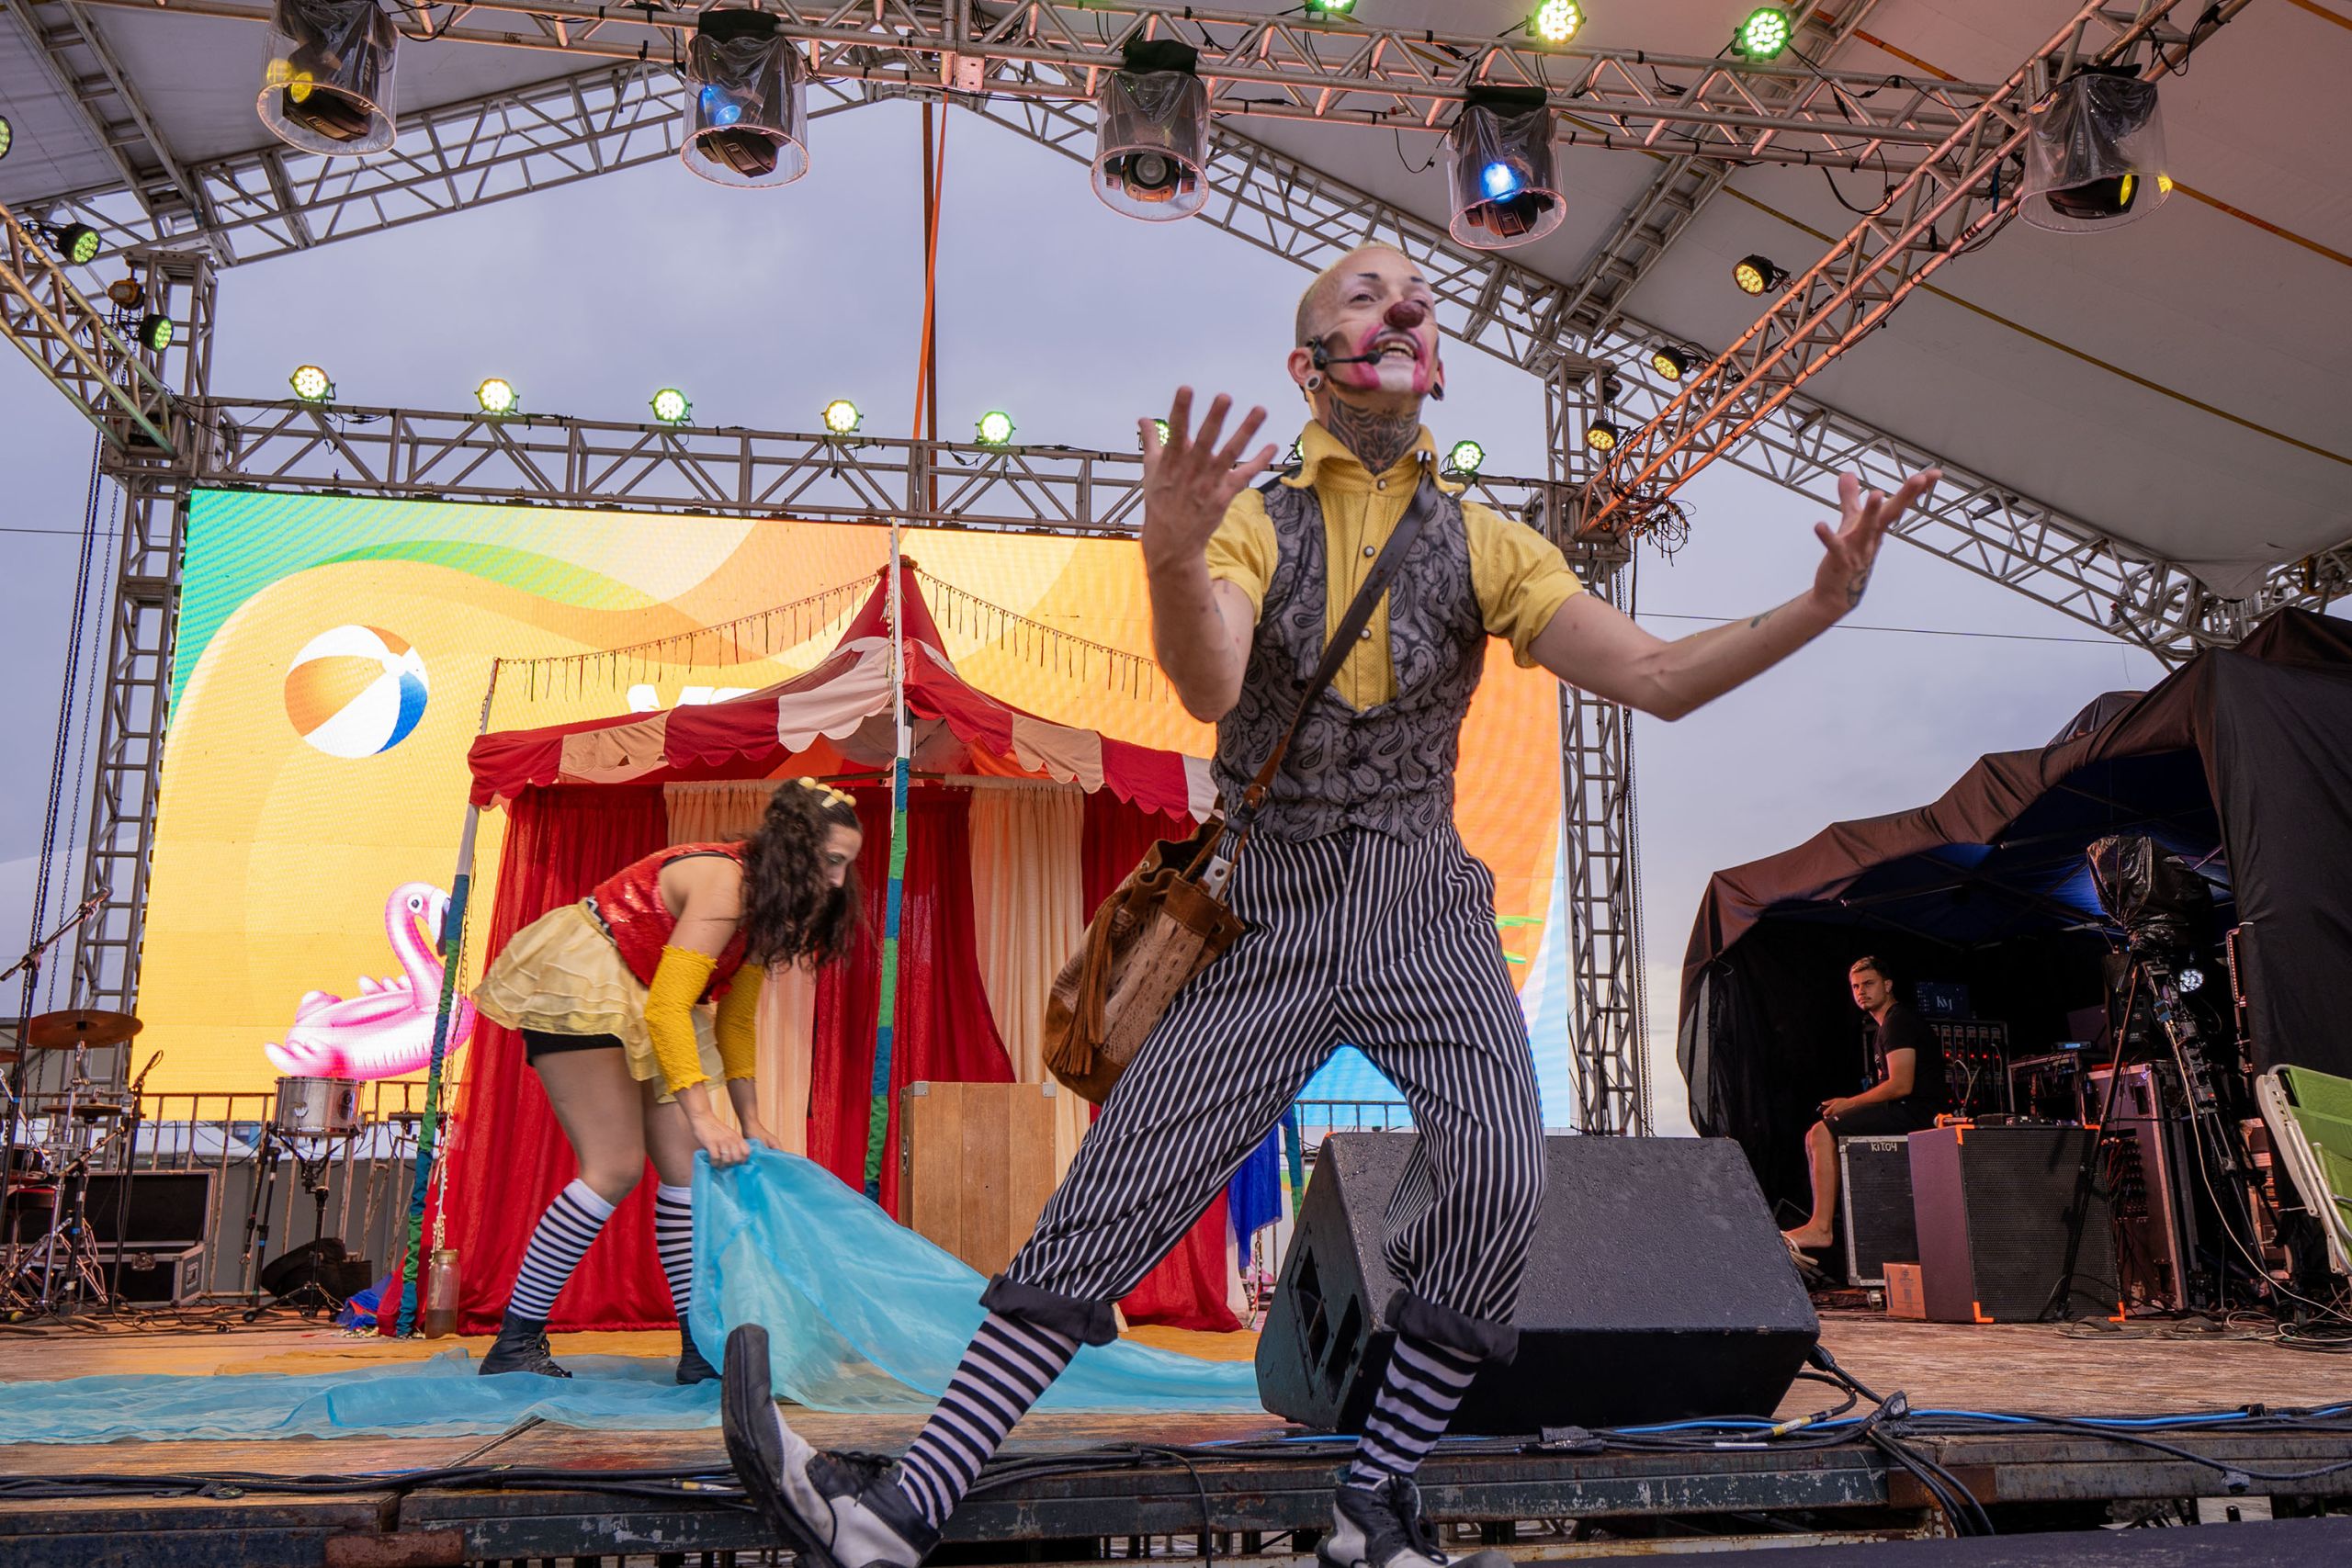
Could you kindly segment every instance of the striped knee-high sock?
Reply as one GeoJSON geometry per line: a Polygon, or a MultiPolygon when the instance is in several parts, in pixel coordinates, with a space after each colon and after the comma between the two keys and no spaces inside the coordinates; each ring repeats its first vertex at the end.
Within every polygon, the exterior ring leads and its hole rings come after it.
{"type": "Polygon", "coordinates": [[[655,1243],[677,1317],[683,1322],[688,1314],[691,1299],[693,1266],[693,1233],[692,1188],[658,1184],[655,1192],[653,1227],[655,1243]]]}
{"type": "Polygon", "coordinates": [[[1400,1336],[1396,1343],[1378,1393],[1344,1484],[1371,1491],[1393,1478],[1410,1478],[1444,1432],[1477,1371],[1478,1361],[1432,1343],[1400,1336]]]}
{"type": "Polygon", "coordinates": [[[507,1309],[510,1314],[541,1323],[549,1318],[556,1298],[615,1209],[582,1180],[575,1179],[552,1201],[539,1221],[526,1248],[507,1309]]]}
{"type": "Polygon", "coordinates": [[[983,1323],[925,1427],[903,1457],[901,1478],[908,1495],[934,1529],[944,1525],[983,1466],[1013,1426],[1068,1365],[1077,1348],[1077,1340],[1037,1325],[991,1314],[983,1323]]]}

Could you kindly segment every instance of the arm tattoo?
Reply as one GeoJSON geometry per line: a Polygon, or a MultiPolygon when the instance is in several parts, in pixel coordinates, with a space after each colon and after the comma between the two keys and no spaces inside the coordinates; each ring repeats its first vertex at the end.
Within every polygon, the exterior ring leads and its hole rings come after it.
{"type": "Polygon", "coordinates": [[[1776,612],[1770,609],[1753,616],[1747,624],[1749,629],[1758,629],[1776,612]]]}
{"type": "Polygon", "coordinates": [[[1392,415],[1363,411],[1334,396],[1325,421],[1328,430],[1374,474],[1381,474],[1410,450],[1418,437],[1420,424],[1417,412],[1392,415]]]}
{"type": "Polygon", "coordinates": [[[1847,591],[1848,609],[1858,607],[1861,601],[1871,575],[1871,568],[1865,567],[1856,572],[1849,581],[1847,591]]]}

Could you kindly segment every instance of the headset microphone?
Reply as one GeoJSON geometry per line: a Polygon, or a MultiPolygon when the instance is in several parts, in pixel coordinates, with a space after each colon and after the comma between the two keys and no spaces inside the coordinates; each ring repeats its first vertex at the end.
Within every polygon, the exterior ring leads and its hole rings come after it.
{"type": "Polygon", "coordinates": [[[1337,357],[1331,355],[1319,340],[1311,346],[1311,359],[1315,369],[1321,370],[1334,365],[1340,365],[1374,362],[1381,356],[1377,352],[1355,356],[1337,357]]]}

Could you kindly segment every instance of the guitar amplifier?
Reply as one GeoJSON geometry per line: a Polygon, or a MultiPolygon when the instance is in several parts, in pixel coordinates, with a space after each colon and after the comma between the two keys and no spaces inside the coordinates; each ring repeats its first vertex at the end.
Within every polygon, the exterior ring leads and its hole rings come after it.
{"type": "Polygon", "coordinates": [[[2121,1308],[2110,1204],[2096,1147],[2097,1132],[2077,1125],[2024,1124],[1984,1126],[1958,1123],[1911,1134],[1908,1138],[1925,1314],[1931,1321],[1992,1323],[2120,1317],[2121,1308]]]}
{"type": "Polygon", "coordinates": [[[1883,1287],[1887,1262],[1916,1262],[1918,1256],[1907,1135],[1851,1136],[1838,1140],[1841,1214],[1844,1224],[1848,1282],[1852,1285],[1883,1287]]]}

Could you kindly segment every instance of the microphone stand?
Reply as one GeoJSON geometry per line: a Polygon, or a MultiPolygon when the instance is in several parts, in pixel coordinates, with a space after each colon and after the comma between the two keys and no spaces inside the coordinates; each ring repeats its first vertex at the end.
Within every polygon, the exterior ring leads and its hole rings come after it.
{"type": "Polygon", "coordinates": [[[13,1253],[15,1232],[14,1216],[9,1214],[8,1198],[15,1180],[15,1167],[22,1122],[24,1080],[29,1046],[24,1036],[29,1024],[40,964],[50,950],[93,916],[110,895],[110,889],[102,886],[47,936],[40,938],[7,969],[0,972],[0,985],[22,973],[25,977],[21,991],[17,1056],[0,1087],[7,1100],[4,1137],[0,1137],[0,1216],[6,1216],[6,1238],[13,1253]]]}
{"type": "Polygon", "coordinates": [[[118,1186],[113,1241],[114,1251],[107,1289],[109,1308],[121,1310],[120,1276],[128,1241],[128,1217],[137,1155],[144,1082],[163,1054],[160,1049],[152,1055],[130,1086],[124,1162],[118,1186]]]}

